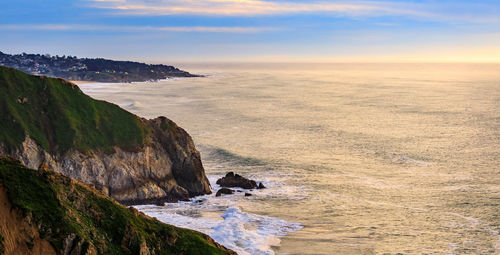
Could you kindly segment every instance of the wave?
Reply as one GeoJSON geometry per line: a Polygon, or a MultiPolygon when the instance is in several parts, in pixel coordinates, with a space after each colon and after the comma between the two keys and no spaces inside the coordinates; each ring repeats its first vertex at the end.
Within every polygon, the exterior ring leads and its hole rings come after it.
{"type": "Polygon", "coordinates": [[[218,242],[225,244],[229,248],[234,250],[239,254],[264,254],[268,255],[275,254],[270,247],[277,246],[281,243],[279,237],[285,236],[288,232],[292,232],[303,228],[299,223],[290,223],[280,219],[245,213],[234,207],[227,209],[222,216],[223,220],[213,227],[212,238],[218,242]]]}
{"type": "Polygon", "coordinates": [[[134,100],[129,100],[122,106],[126,109],[131,110],[138,110],[139,108],[143,108],[144,106],[140,101],[134,100]]]}
{"type": "MultiPolygon", "coordinates": [[[[207,234],[220,244],[235,251],[241,255],[270,255],[275,254],[271,247],[280,245],[280,238],[285,236],[288,233],[302,229],[301,223],[289,222],[282,219],[249,213],[240,210],[238,206],[244,198],[244,190],[237,188],[233,188],[238,191],[243,191],[230,196],[215,197],[213,194],[194,198],[189,201],[170,204],[164,206],[148,205],[134,206],[140,211],[165,223],[177,226],[196,230],[207,234]]],[[[263,182],[268,188],[264,190],[253,190],[251,199],[259,199],[285,195],[280,193],[281,185],[271,182],[263,182]]],[[[207,176],[212,184],[221,176],[207,176]]],[[[214,183],[213,188],[215,194],[220,187],[214,183]]]]}

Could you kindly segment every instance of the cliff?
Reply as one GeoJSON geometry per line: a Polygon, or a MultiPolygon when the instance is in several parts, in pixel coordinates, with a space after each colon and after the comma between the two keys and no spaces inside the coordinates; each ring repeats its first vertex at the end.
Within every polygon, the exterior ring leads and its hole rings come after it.
{"type": "Polygon", "coordinates": [[[173,122],[164,117],[151,120],[142,119],[113,104],[93,99],[86,95],[75,85],[64,80],[30,75],[10,68],[0,67],[0,155],[6,155],[17,159],[30,168],[38,168],[43,162],[56,171],[95,187],[122,203],[126,204],[173,201],[210,193],[210,185],[205,175],[199,153],[195,148],[190,136],[173,122]]]}
{"type": "Polygon", "coordinates": [[[164,224],[133,209],[124,207],[98,191],[49,169],[45,164],[38,170],[28,169],[12,158],[0,157],[0,226],[0,254],[141,254],[236,254],[217,243],[205,234],[164,224]]]}

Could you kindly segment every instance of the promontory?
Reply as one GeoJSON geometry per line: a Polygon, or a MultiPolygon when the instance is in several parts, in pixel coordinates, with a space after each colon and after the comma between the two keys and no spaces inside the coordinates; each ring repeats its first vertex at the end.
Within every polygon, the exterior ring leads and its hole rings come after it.
{"type": "Polygon", "coordinates": [[[29,168],[38,169],[43,163],[55,171],[94,187],[123,204],[159,203],[183,200],[199,195],[210,194],[211,188],[205,174],[200,155],[188,133],[166,117],[146,120],[122,109],[115,104],[93,99],[82,92],[77,85],[61,79],[30,75],[14,69],[0,66],[0,154],[16,159],[29,168]]]}
{"type": "Polygon", "coordinates": [[[56,77],[74,81],[86,81],[111,83],[116,82],[135,82],[152,81],[176,77],[198,77],[198,76],[169,65],[157,64],[149,64],[130,61],[121,61],[98,58],[79,58],[75,56],[54,56],[47,54],[7,54],[0,51],[0,66],[5,66],[17,69],[30,74],[41,75],[52,77],[56,77]]]}

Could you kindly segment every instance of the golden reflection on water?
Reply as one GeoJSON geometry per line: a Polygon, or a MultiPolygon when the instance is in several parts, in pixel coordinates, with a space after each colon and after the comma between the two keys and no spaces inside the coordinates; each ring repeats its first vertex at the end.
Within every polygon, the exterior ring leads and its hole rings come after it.
{"type": "Polygon", "coordinates": [[[277,254],[419,254],[423,253],[494,254],[500,252],[500,159],[500,65],[379,64],[249,65],[186,65],[186,69],[211,74],[208,78],[184,79],[157,84],[112,85],[102,89],[85,89],[91,95],[115,102],[144,117],[167,115],[190,133],[200,148],[208,174],[222,174],[230,169],[253,177],[284,184],[282,193],[261,199],[256,197],[241,204],[242,210],[303,223],[304,228],[285,237],[276,249],[277,254]],[[220,153],[221,149],[249,160],[232,161],[220,153]]]}

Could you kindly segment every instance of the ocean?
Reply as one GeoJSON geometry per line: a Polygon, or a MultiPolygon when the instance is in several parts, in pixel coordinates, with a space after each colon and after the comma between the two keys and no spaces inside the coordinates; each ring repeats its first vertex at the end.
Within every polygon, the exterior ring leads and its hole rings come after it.
{"type": "Polygon", "coordinates": [[[189,132],[201,154],[214,194],[195,198],[190,201],[160,206],[149,205],[137,206],[139,210],[164,222],[201,231],[210,235],[217,241],[241,254],[500,254],[500,65],[490,64],[262,64],[240,63],[206,64],[178,64],[180,68],[207,77],[174,79],[156,82],[121,84],[81,84],[82,91],[94,97],[112,102],[146,119],[165,115],[189,132]],[[252,196],[246,198],[243,192],[215,198],[215,192],[220,187],[214,182],[230,170],[263,183],[267,189],[251,191],[252,196]]]}

